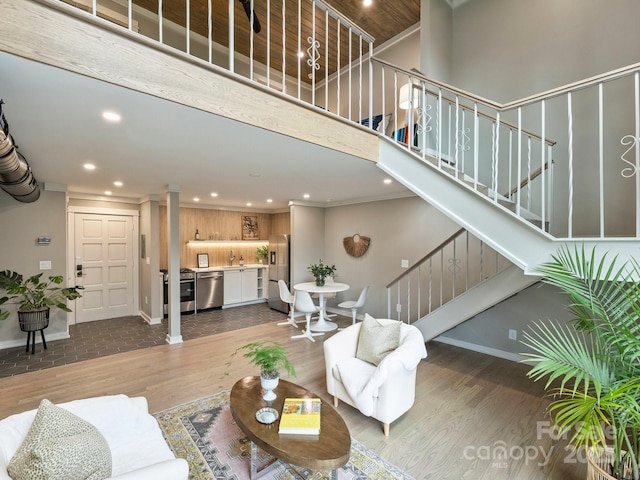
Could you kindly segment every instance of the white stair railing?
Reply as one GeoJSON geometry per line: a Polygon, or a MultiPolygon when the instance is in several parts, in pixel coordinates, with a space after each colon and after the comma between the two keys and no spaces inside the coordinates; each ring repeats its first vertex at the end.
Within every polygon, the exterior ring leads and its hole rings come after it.
{"type": "Polygon", "coordinates": [[[448,238],[400,275],[387,284],[388,318],[395,318],[406,323],[412,323],[436,310],[445,304],[512,265],[509,261],[487,245],[464,229],[460,229],[448,238]]]}
{"type": "Polygon", "coordinates": [[[502,104],[488,100],[426,77],[414,70],[405,70],[373,57],[380,83],[394,86],[392,90],[383,91],[380,103],[394,118],[386,134],[403,147],[487,197],[493,202],[507,208],[558,239],[640,238],[640,63],[517,101],[502,104]],[[403,98],[408,98],[406,111],[400,108],[403,98]]]}

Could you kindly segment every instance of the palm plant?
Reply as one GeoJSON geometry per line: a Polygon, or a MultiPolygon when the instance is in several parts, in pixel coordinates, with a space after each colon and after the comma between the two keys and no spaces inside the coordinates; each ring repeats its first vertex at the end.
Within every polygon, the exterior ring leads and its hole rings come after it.
{"type": "Polygon", "coordinates": [[[598,260],[594,249],[589,256],[583,249],[562,248],[551,262],[542,265],[538,271],[545,276],[543,281],[564,291],[570,299],[569,309],[574,318],[572,324],[563,327],[538,321],[524,336],[524,343],[535,353],[525,354],[534,365],[527,375],[535,381],[547,378],[545,388],[553,398],[548,408],[562,434],[574,430],[569,440],[574,446],[598,449],[607,447],[607,441],[612,442],[613,462],[608,467],[612,478],[640,480],[638,461],[640,457],[640,286],[637,282],[640,277],[640,267],[636,260],[619,264],[616,257],[609,261],[606,254],[598,260]]]}

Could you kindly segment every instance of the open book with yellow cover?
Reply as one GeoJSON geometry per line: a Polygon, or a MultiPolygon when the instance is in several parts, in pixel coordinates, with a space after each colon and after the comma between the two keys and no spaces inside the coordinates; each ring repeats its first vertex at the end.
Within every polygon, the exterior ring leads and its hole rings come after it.
{"type": "Polygon", "coordinates": [[[284,404],[279,427],[279,433],[284,434],[295,434],[318,435],[320,432],[320,422],[321,400],[318,398],[286,398],[284,404]]]}

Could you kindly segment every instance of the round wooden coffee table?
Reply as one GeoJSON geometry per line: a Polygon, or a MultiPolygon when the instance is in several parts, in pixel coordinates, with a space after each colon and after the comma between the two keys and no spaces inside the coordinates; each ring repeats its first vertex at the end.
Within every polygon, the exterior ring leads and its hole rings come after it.
{"type": "Polygon", "coordinates": [[[250,376],[237,381],[231,390],[230,399],[230,407],[232,415],[238,426],[251,442],[251,479],[257,478],[259,473],[257,469],[257,447],[276,458],[289,464],[313,470],[328,470],[333,472],[347,463],[349,459],[351,443],[350,433],[343,419],[334,408],[323,400],[321,402],[321,431],[319,436],[278,434],[279,419],[272,424],[266,425],[258,422],[255,415],[260,408],[271,406],[281,415],[285,398],[321,398],[300,386],[281,379],[275,392],[278,397],[270,403],[263,400],[259,376],[250,376]]]}

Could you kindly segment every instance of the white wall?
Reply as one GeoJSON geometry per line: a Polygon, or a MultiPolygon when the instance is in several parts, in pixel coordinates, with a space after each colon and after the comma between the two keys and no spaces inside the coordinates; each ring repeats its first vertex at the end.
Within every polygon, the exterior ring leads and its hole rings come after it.
{"type": "MultiPolygon", "coordinates": [[[[11,270],[16,271],[26,277],[41,273],[46,277],[53,275],[61,275],[66,277],[66,196],[65,192],[43,191],[37,202],[24,204],[19,202],[0,190],[0,270],[11,270]],[[48,245],[38,245],[36,241],[38,236],[50,236],[52,242],[48,245]],[[41,260],[51,261],[52,269],[43,271],[38,268],[41,260]]],[[[0,349],[26,344],[26,333],[19,330],[17,313],[12,313],[9,318],[0,322],[0,349]]],[[[50,340],[68,337],[67,314],[57,309],[51,309],[49,326],[44,332],[46,338],[50,340]]],[[[2,308],[9,306],[8,310],[15,312],[15,306],[5,304],[2,308]]],[[[36,335],[36,340],[40,341],[40,336],[36,335]]],[[[72,302],[69,307],[74,308],[72,302]]]]}
{"type": "Polygon", "coordinates": [[[333,306],[342,301],[356,298],[364,286],[370,285],[370,289],[365,307],[359,314],[366,312],[378,317],[387,317],[387,300],[386,285],[405,270],[401,266],[401,259],[408,260],[410,266],[445,239],[460,227],[418,197],[383,201],[328,208],[325,214],[325,248],[327,260],[337,265],[337,281],[346,283],[351,286],[350,290],[338,294],[337,299],[329,303],[333,306]],[[345,252],[342,240],[357,233],[371,238],[369,249],[362,257],[352,257],[345,252]]]}
{"type": "Polygon", "coordinates": [[[472,0],[455,9],[453,14],[452,83],[458,87],[491,99],[503,102],[517,99],[617,68],[638,62],[640,55],[637,47],[640,42],[640,30],[637,26],[637,20],[640,15],[640,1],[631,0],[472,0]]]}
{"type": "Polygon", "coordinates": [[[315,263],[321,258],[326,262],[333,263],[332,259],[326,257],[325,246],[325,209],[317,207],[301,205],[292,205],[290,209],[291,221],[290,272],[291,277],[290,281],[292,286],[297,283],[312,281],[313,277],[307,268],[310,264],[315,263]]]}
{"type": "Polygon", "coordinates": [[[453,13],[446,0],[421,0],[420,39],[421,48],[420,55],[420,69],[427,77],[450,84],[451,74],[452,44],[452,29],[453,13]]]}

